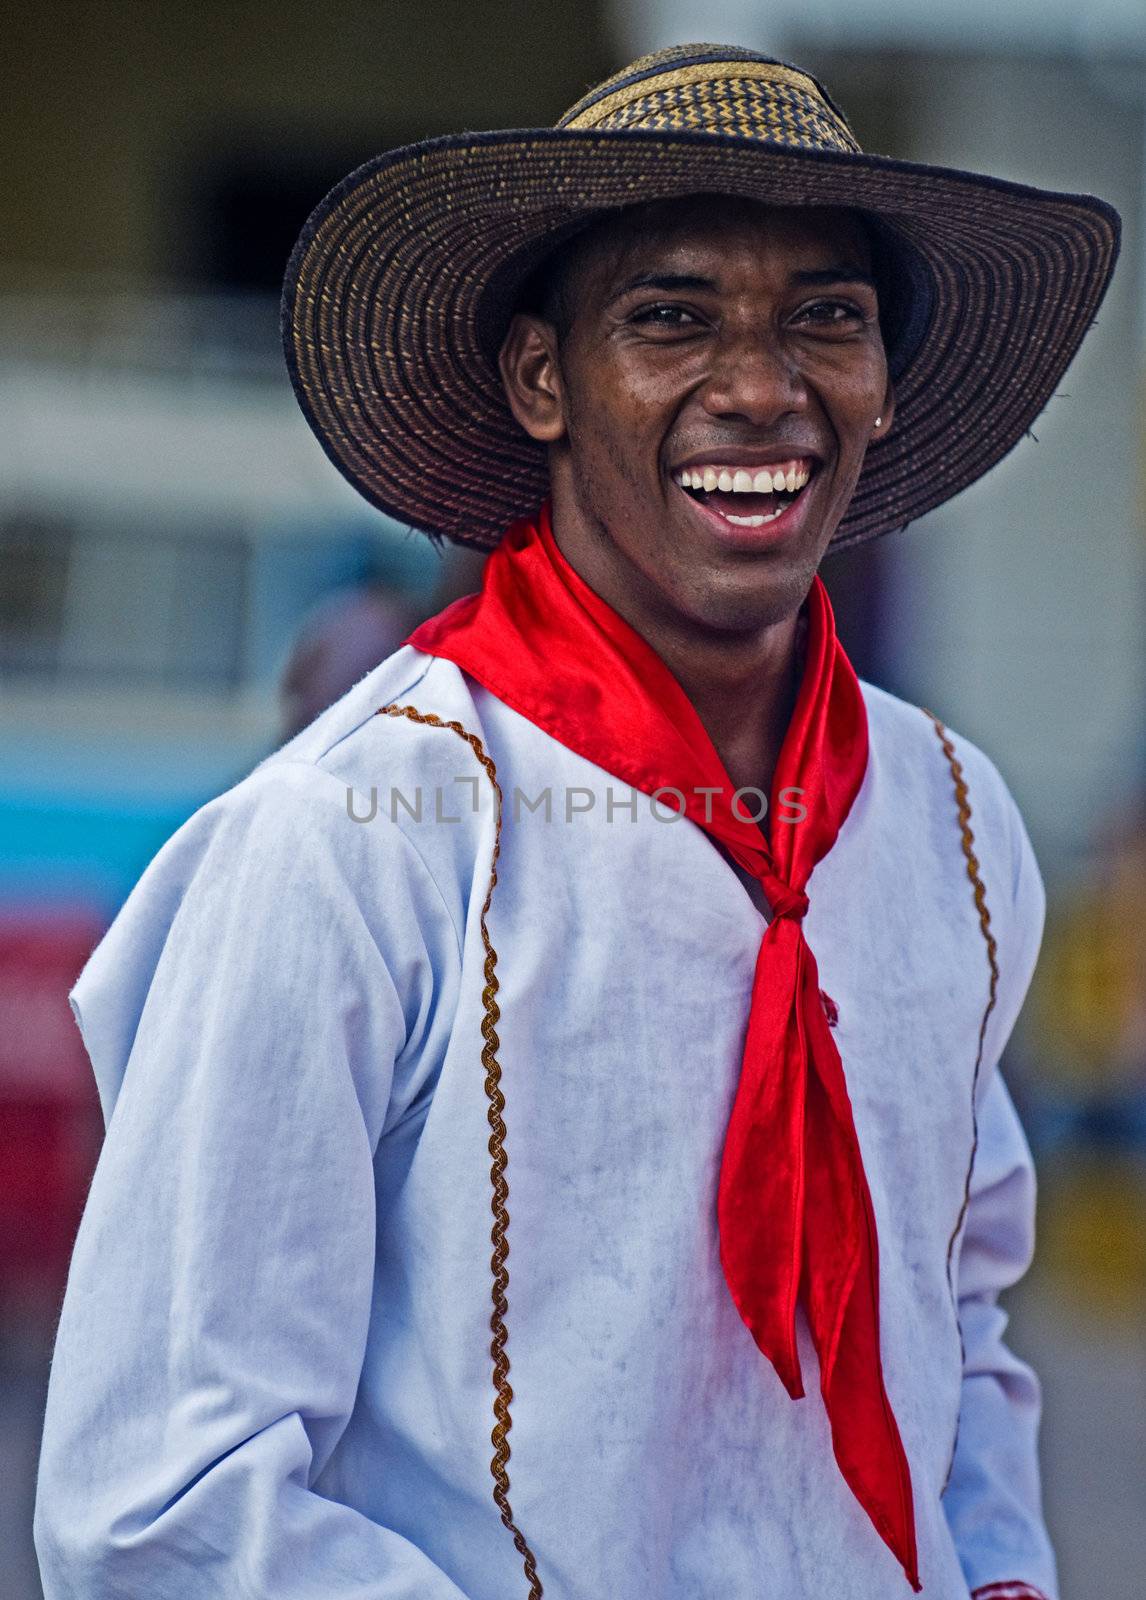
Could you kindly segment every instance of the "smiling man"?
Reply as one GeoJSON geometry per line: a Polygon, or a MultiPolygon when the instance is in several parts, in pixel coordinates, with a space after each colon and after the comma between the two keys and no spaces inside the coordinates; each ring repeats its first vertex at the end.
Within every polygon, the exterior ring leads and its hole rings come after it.
{"type": "Polygon", "coordinates": [[[590,93],[554,129],[457,136],[387,154],[351,175],[318,209],[292,258],[284,307],[288,360],[306,414],[332,458],[370,500],[437,535],[491,550],[482,589],[429,620],[334,708],[178,833],[152,865],[73,995],[109,1122],[61,1317],[41,1463],[36,1529],[47,1600],[119,1594],[158,1600],[691,1600],[1053,1597],[1055,1565],[1038,1503],[1038,1383],[1003,1343],[998,1296],[1028,1264],[1034,1215],[1031,1159],[997,1066],[1038,955],[1044,893],[1023,823],[992,762],[929,715],[855,678],[817,571],[826,552],[901,526],[970,483],[1017,443],[1050,395],[1089,325],[1114,267],[1118,220],[1104,204],[864,155],[822,87],[799,70],[735,48],[693,45],[644,59],[590,93]]]}

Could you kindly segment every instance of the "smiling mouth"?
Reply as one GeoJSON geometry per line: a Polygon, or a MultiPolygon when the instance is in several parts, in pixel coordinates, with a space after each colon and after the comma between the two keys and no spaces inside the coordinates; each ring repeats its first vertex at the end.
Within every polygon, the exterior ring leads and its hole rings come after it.
{"type": "Polygon", "coordinates": [[[814,463],[808,458],[794,458],[788,461],[747,467],[715,463],[681,469],[673,473],[673,480],[690,498],[735,526],[755,528],[776,520],[798,499],[813,474],[814,463]]]}

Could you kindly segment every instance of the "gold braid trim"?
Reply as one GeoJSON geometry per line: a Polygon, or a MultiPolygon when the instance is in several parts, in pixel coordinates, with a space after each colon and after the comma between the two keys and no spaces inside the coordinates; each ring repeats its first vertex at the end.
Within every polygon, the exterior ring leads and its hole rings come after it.
{"type": "MultiPolygon", "coordinates": [[[[979,862],[974,851],[974,835],[970,826],[971,809],[963,770],[944,724],[929,710],[921,708],[931,721],[949,765],[953,781],[962,848],[983,938],[985,942],[990,975],[988,998],[980,1023],[971,1091],[972,1142],[964,1183],[962,1203],[947,1246],[946,1268],[949,1291],[955,1311],[962,1358],[965,1363],[966,1354],[952,1270],[955,1246],[970,1204],[973,1169],[978,1147],[977,1093],[988,1021],[996,1003],[999,979],[998,946],[992,932],[984,885],[979,873],[979,862]]],[[[958,1419],[944,1486],[949,1482],[958,1440],[958,1419]]]]}
{"type": "Polygon", "coordinates": [[[495,1451],[489,1467],[494,1480],[493,1499],[521,1557],[529,1586],[529,1600],[541,1600],[543,1589],[537,1573],[535,1557],[513,1517],[509,1496],[509,1474],[512,1389],[509,1381],[510,1363],[507,1350],[508,1237],[506,1127],[503,1117],[506,1102],[500,1086],[501,1068],[497,1055],[499,1040],[495,1027],[501,1013],[495,998],[499,985],[496,970],[497,955],[491,942],[486,921],[497,879],[497,866],[500,850],[503,798],[495,767],[480,738],[457,721],[447,721],[409,705],[390,704],[379,709],[378,715],[402,716],[416,723],[452,731],[469,745],[490,781],[495,801],[495,835],[487,890],[480,912],[480,932],[485,954],[481,1061],[486,1070],[485,1086],[489,1107],[493,1229],[491,1235],[492,1304],[490,1353],[493,1364],[495,1424],[490,1435],[495,1451]]]}

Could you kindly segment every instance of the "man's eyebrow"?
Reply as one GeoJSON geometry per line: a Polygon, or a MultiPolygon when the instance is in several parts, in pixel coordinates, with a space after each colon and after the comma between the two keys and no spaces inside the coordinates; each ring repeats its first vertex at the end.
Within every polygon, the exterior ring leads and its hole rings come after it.
{"type": "Polygon", "coordinates": [[[717,286],[715,280],[701,275],[683,274],[645,273],[633,277],[617,287],[609,300],[614,300],[639,288],[653,288],[668,292],[686,290],[715,290],[717,286]]]}
{"type": "Polygon", "coordinates": [[[819,269],[798,272],[792,275],[795,282],[804,285],[824,285],[841,282],[861,283],[877,289],[876,281],[871,273],[855,265],[838,264],[819,269]]]}
{"type": "MultiPolygon", "coordinates": [[[[665,292],[696,290],[716,291],[719,287],[715,279],[701,275],[658,273],[637,274],[619,285],[610,297],[610,302],[638,289],[649,288],[665,292]]],[[[803,286],[821,286],[839,283],[860,283],[876,289],[877,285],[871,273],[854,264],[838,263],[822,268],[795,272],[792,281],[803,286]]]]}

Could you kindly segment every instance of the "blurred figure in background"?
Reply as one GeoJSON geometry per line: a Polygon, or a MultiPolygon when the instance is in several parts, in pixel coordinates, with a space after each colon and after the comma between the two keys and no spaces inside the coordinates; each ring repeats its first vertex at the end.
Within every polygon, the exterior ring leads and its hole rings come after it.
{"type": "Polygon", "coordinates": [[[283,740],[293,737],[391,653],[421,620],[480,587],[485,561],[484,552],[450,547],[442,551],[439,573],[428,604],[418,602],[411,594],[378,578],[350,586],[324,598],[303,621],[293,642],[280,686],[283,740]]]}
{"type": "Polygon", "coordinates": [[[295,639],[281,684],[284,740],[294,736],[395,650],[419,619],[404,600],[379,584],[371,584],[330,595],[306,618],[295,639]]]}

